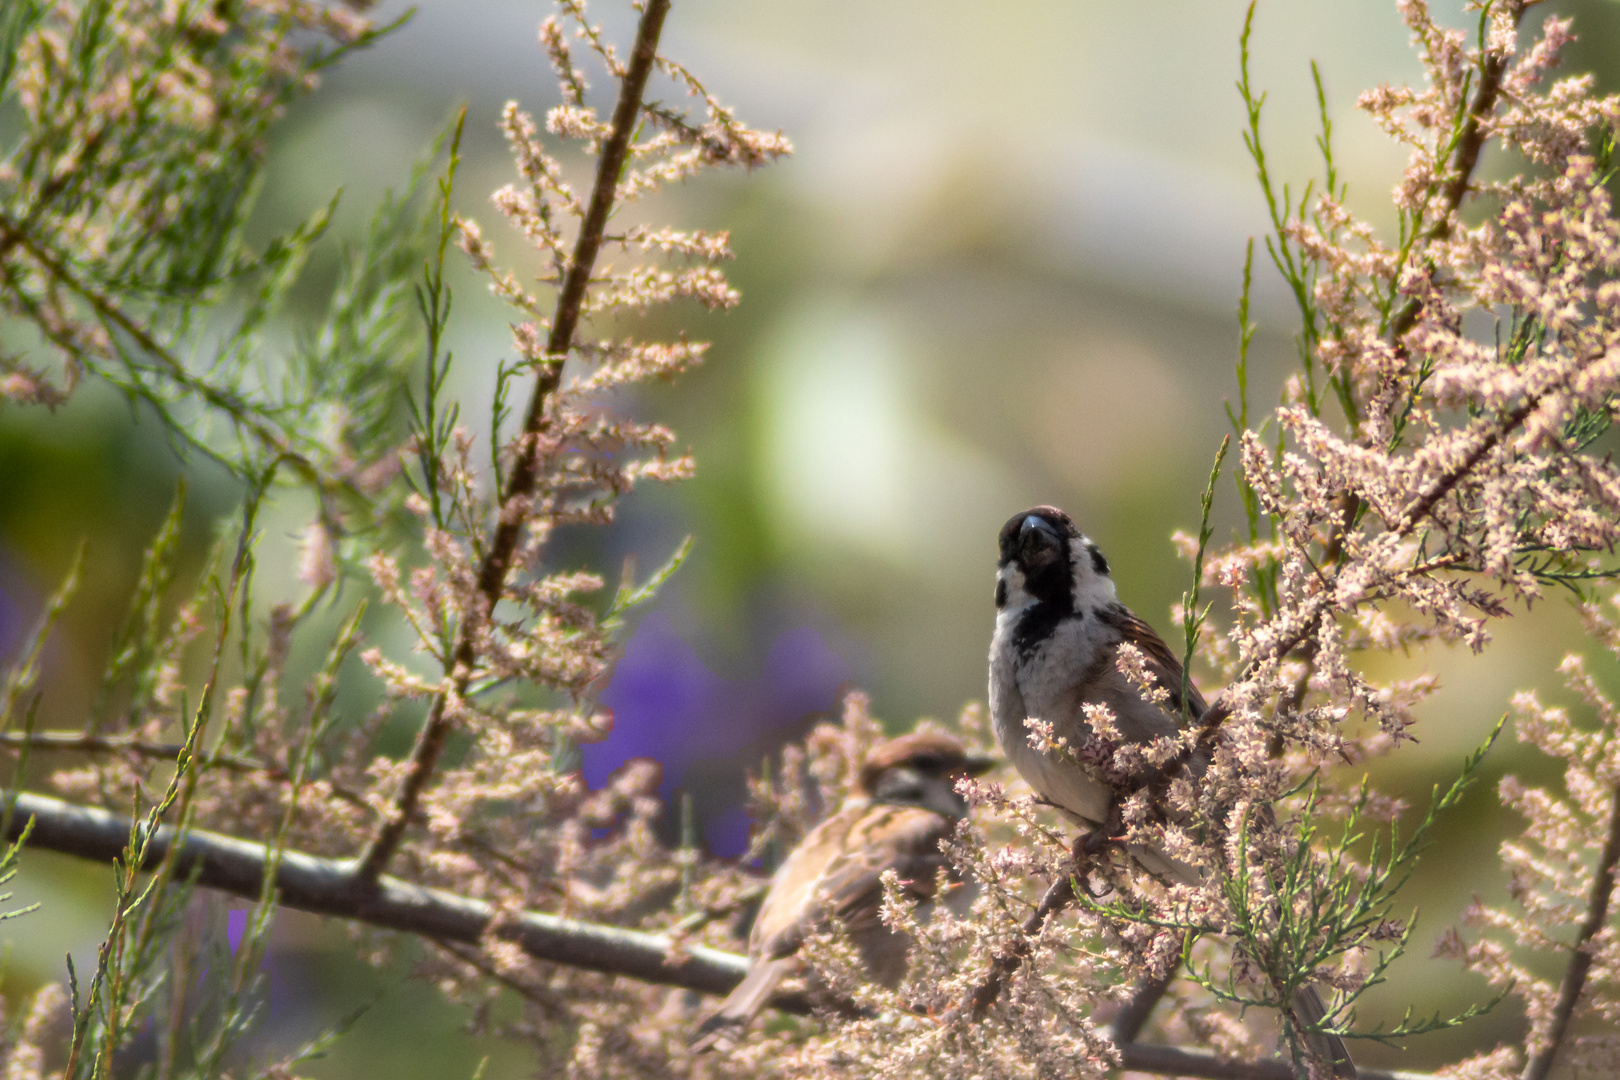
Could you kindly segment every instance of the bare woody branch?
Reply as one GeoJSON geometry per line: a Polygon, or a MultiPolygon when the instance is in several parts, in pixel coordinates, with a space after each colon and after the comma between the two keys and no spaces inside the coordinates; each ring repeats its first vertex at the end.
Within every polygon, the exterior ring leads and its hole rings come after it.
{"type": "MultiPolygon", "coordinates": [[[[548,364],[540,371],[528,406],[518,455],[501,496],[498,523],[479,569],[477,588],[487,618],[501,597],[526,516],[524,508],[538,480],[540,437],[548,427],[548,405],[560,384],[564,361],[572,349],[588,289],[641,112],[646,86],[657,60],[657,47],[670,0],[648,0],[641,18],[631,59],[623,78],[609,136],[602,147],[593,190],[556,303],[547,344],[548,364]]],[[[394,854],[441,757],[452,729],[447,709],[451,700],[466,694],[475,660],[475,626],[463,623],[453,655],[448,688],[433,698],[398,794],[382,826],[356,864],[354,884],[363,891],[377,881],[394,854]]]]}
{"type": "MultiPolygon", "coordinates": [[[[285,908],[359,921],[377,927],[415,934],[440,942],[477,946],[487,935],[513,942],[537,960],[715,995],[727,994],[745,975],[749,962],[739,955],[694,944],[677,948],[670,937],[527,911],[499,920],[490,904],[381,875],[369,893],[355,893],[349,864],[293,851],[282,852],[275,872],[274,893],[285,908]]],[[[3,841],[15,841],[32,820],[27,846],[110,864],[125,852],[134,822],[119,815],[34,793],[20,793],[4,825],[3,841]]],[[[180,836],[174,856],[175,878],[251,900],[258,901],[273,853],[263,844],[194,829],[180,836]]],[[[1219,1080],[1295,1080],[1293,1067],[1284,1061],[1230,1062],[1206,1053],[1133,1042],[1119,1047],[1122,1067],[1131,1071],[1219,1080]]],[[[163,825],[146,849],[152,866],[167,858],[177,841],[175,829],[163,825]]],[[[813,1007],[807,994],[777,992],[771,1003],[775,1009],[806,1015],[813,1007]]],[[[1361,1080],[1431,1080],[1420,1074],[1360,1068],[1361,1080]]]]}
{"type": "MultiPolygon", "coordinates": [[[[1122,1069],[1126,1071],[1185,1077],[1197,1077],[1203,1080],[1297,1080],[1299,1073],[1292,1063],[1279,1060],[1248,1062],[1224,1061],[1206,1053],[1189,1051],[1167,1046],[1134,1043],[1120,1047],[1122,1069]]],[[[1357,1066],[1358,1080],[1435,1080],[1427,1074],[1387,1070],[1357,1066]]]]}
{"type": "MultiPolygon", "coordinates": [[[[515,942],[535,959],[712,994],[726,994],[745,974],[748,961],[740,956],[696,945],[678,951],[667,937],[532,912],[497,921],[495,909],[487,903],[383,876],[368,895],[353,891],[349,863],[286,850],[281,856],[274,887],[280,903],[290,909],[357,920],[371,925],[474,946],[488,935],[515,942]]],[[[120,815],[33,793],[21,793],[6,828],[6,839],[15,841],[30,818],[35,822],[28,845],[109,864],[127,849],[132,822],[120,815]]],[[[194,874],[199,885],[253,900],[259,899],[271,852],[264,844],[194,829],[180,837],[176,876],[182,880],[194,874]]],[[[175,841],[174,829],[165,826],[149,848],[153,865],[165,858],[175,841]]],[[[807,1013],[809,1005],[801,996],[780,998],[778,1008],[807,1013]]]]}

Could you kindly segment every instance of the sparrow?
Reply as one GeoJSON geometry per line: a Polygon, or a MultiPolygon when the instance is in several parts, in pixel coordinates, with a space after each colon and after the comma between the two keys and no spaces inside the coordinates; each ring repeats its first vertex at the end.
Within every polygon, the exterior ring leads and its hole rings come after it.
{"type": "MultiPolygon", "coordinates": [[[[918,905],[935,902],[941,868],[949,868],[940,846],[967,812],[966,800],[954,789],[958,778],[980,776],[995,764],[993,758],[968,752],[958,740],[940,733],[916,732],[878,744],[862,764],[854,795],[833,815],[816,826],[791,853],[774,874],[749,936],[749,972],[719,1008],[693,1032],[692,1051],[701,1053],[746,1027],[783,979],[800,972],[803,964],[797,953],[806,937],[836,921],[849,935],[872,982],[894,989],[905,975],[909,937],[884,925],[880,917],[885,870],[896,870],[903,892],[918,905]]],[[[947,902],[952,908],[971,901],[971,890],[957,887],[947,902]]]]}
{"type": "MultiPolygon", "coordinates": [[[[1202,695],[1184,677],[1181,662],[1150,626],[1119,602],[1106,557],[1061,509],[1039,505],[1009,519],[1000,531],[995,603],[997,614],[989,657],[989,702],[993,729],[1000,748],[1037,795],[1073,823],[1091,828],[1106,826],[1114,810],[1114,789],[1104,778],[1071,755],[1031,740],[1030,720],[1044,721],[1070,750],[1095,745],[1083,706],[1106,705],[1121,740],[1138,744],[1179,733],[1182,725],[1196,723],[1207,707],[1202,695]],[[1163,704],[1155,704],[1120,667],[1117,656],[1122,645],[1135,646],[1155,689],[1164,692],[1163,704]]],[[[1199,869],[1151,845],[1133,844],[1126,850],[1137,865],[1160,879],[1196,886],[1204,879],[1199,869]]],[[[1307,1043],[1334,1066],[1334,1076],[1352,1078],[1357,1074],[1341,1039],[1332,1035],[1307,1035],[1307,1043]]],[[[1305,986],[1290,1004],[1306,1026],[1317,1024],[1328,1014],[1316,990],[1305,986]]],[[[1197,779],[1207,769],[1208,756],[1194,755],[1187,763],[1187,774],[1197,779]]]]}

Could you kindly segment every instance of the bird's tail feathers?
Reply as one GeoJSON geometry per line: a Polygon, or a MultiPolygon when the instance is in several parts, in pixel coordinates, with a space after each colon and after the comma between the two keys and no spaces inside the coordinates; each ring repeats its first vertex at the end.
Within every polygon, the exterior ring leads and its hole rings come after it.
{"type": "Polygon", "coordinates": [[[1314,1054],[1331,1063],[1334,1076],[1343,1080],[1355,1080],[1358,1074],[1355,1066],[1342,1039],[1336,1035],[1307,1030],[1321,1024],[1327,1016],[1327,1010],[1320,996],[1314,988],[1307,986],[1295,992],[1291,1003],[1293,1011],[1305,1029],[1300,1033],[1307,1046],[1314,1054]]]}
{"type": "Polygon", "coordinates": [[[715,1012],[695,1029],[689,1041],[689,1046],[693,1053],[702,1053],[736,1040],[758,1012],[762,1009],[778,985],[796,966],[793,956],[756,963],[715,1012]]]}

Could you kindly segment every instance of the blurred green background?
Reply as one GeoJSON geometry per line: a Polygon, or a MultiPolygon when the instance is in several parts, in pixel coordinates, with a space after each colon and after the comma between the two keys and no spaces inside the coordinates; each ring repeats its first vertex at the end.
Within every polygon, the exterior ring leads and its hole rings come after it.
{"type": "MultiPolygon", "coordinates": [[[[602,567],[633,551],[650,566],[693,532],[695,552],[658,604],[659,625],[722,683],[760,680],[772,642],[809,627],[893,724],[952,713],[983,694],[996,528],[1009,514],[1038,501],[1065,506],[1110,556],[1125,601],[1167,633],[1170,607],[1189,582],[1168,538],[1197,524],[1197,503],[1235,391],[1236,309],[1246,239],[1265,233],[1264,210],[1241,142],[1236,47],[1246,5],[1236,0],[1016,0],[990,5],[948,0],[676,0],[665,44],[751,125],[785,131],[797,155],[757,175],[711,176],[665,195],[653,213],[668,224],[731,229],[743,305],[725,316],[677,311],[679,326],[716,344],[702,370],[639,398],[637,410],[668,421],[698,456],[698,479],[671,489],[642,489],[626,505],[602,567]]],[[[549,9],[540,2],[427,0],[404,29],[338,69],[280,125],[261,211],[266,229],[290,225],[342,186],[339,232],[355,233],[384,188],[398,184],[461,102],[470,107],[458,208],[483,223],[509,259],[518,247],[485,198],[512,175],[495,123],[507,98],[541,115],[555,93],[534,29],[549,9]]],[[[56,414],[0,406],[0,650],[7,650],[87,536],[91,574],[51,655],[55,722],[72,724],[74,686],[96,672],[138,562],[183,470],[191,476],[190,535],[198,552],[234,495],[215,473],[175,457],[159,429],[92,385],[56,414]]],[[[1252,43],[1254,80],[1269,93],[1265,129],[1274,172],[1299,184],[1316,173],[1310,59],[1320,63],[1351,203],[1381,226],[1405,156],[1353,108],[1360,90],[1421,76],[1393,3],[1262,0],[1252,43]]],[[[365,969],[343,931],[290,915],[278,932],[270,1039],[285,1041],[382,994],[321,1075],[469,1076],[486,1045],[451,1035],[460,1020],[427,992],[365,969]]],[[[1484,657],[1444,650],[1376,663],[1380,676],[1434,670],[1444,688],[1423,710],[1418,743],[1378,766],[1380,783],[1422,803],[1525,686],[1562,698],[1551,670],[1580,633],[1565,601],[1555,598],[1502,624],[1484,657]]],[[[1413,888],[1423,913],[1412,958],[1369,1001],[1364,1024],[1395,1020],[1408,1001],[1432,1011],[1483,996],[1482,983],[1425,954],[1474,894],[1501,895],[1493,848],[1511,824],[1485,783],[1446,829],[1413,888]]],[[[32,854],[18,894],[44,910],[0,928],[13,948],[8,993],[60,976],[63,950],[92,950],[109,893],[102,870],[32,854]]],[[[454,328],[458,390],[470,403],[486,400],[498,359],[511,356],[507,313],[461,272],[454,328]]],[[[1268,408],[1293,355],[1291,307],[1274,273],[1256,260],[1254,406],[1268,408]]],[[[1568,65],[1620,87],[1620,4],[1561,0],[1530,14],[1575,14],[1579,40],[1568,65]]],[[[1454,1033],[1416,1040],[1405,1053],[1366,1047],[1364,1060],[1423,1069],[1516,1026],[1506,1009],[1454,1033]]],[[[293,551],[299,507],[267,524],[266,569],[293,551]]],[[[1486,770],[1550,778],[1544,765],[1505,743],[1486,770]]],[[[632,15],[603,0],[592,13],[621,41],[632,15]]],[[[1232,489],[1223,485],[1215,514],[1223,537],[1236,521],[1232,489]]],[[[501,1055],[485,1075],[521,1072],[522,1056],[501,1055]]],[[[1460,26],[1462,0],[1445,0],[1435,11],[1460,26]]],[[[1611,659],[1593,668],[1615,683],[1611,659]]]]}

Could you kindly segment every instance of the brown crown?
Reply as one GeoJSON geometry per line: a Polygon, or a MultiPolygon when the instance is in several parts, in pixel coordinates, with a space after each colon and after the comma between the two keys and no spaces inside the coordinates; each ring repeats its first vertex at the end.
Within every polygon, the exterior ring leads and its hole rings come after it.
{"type": "Polygon", "coordinates": [[[939,732],[913,732],[881,743],[869,754],[861,770],[857,786],[869,795],[883,773],[893,768],[928,763],[940,774],[958,773],[971,776],[981,775],[994,765],[994,761],[983,755],[968,753],[962,743],[954,737],[939,732]]]}

